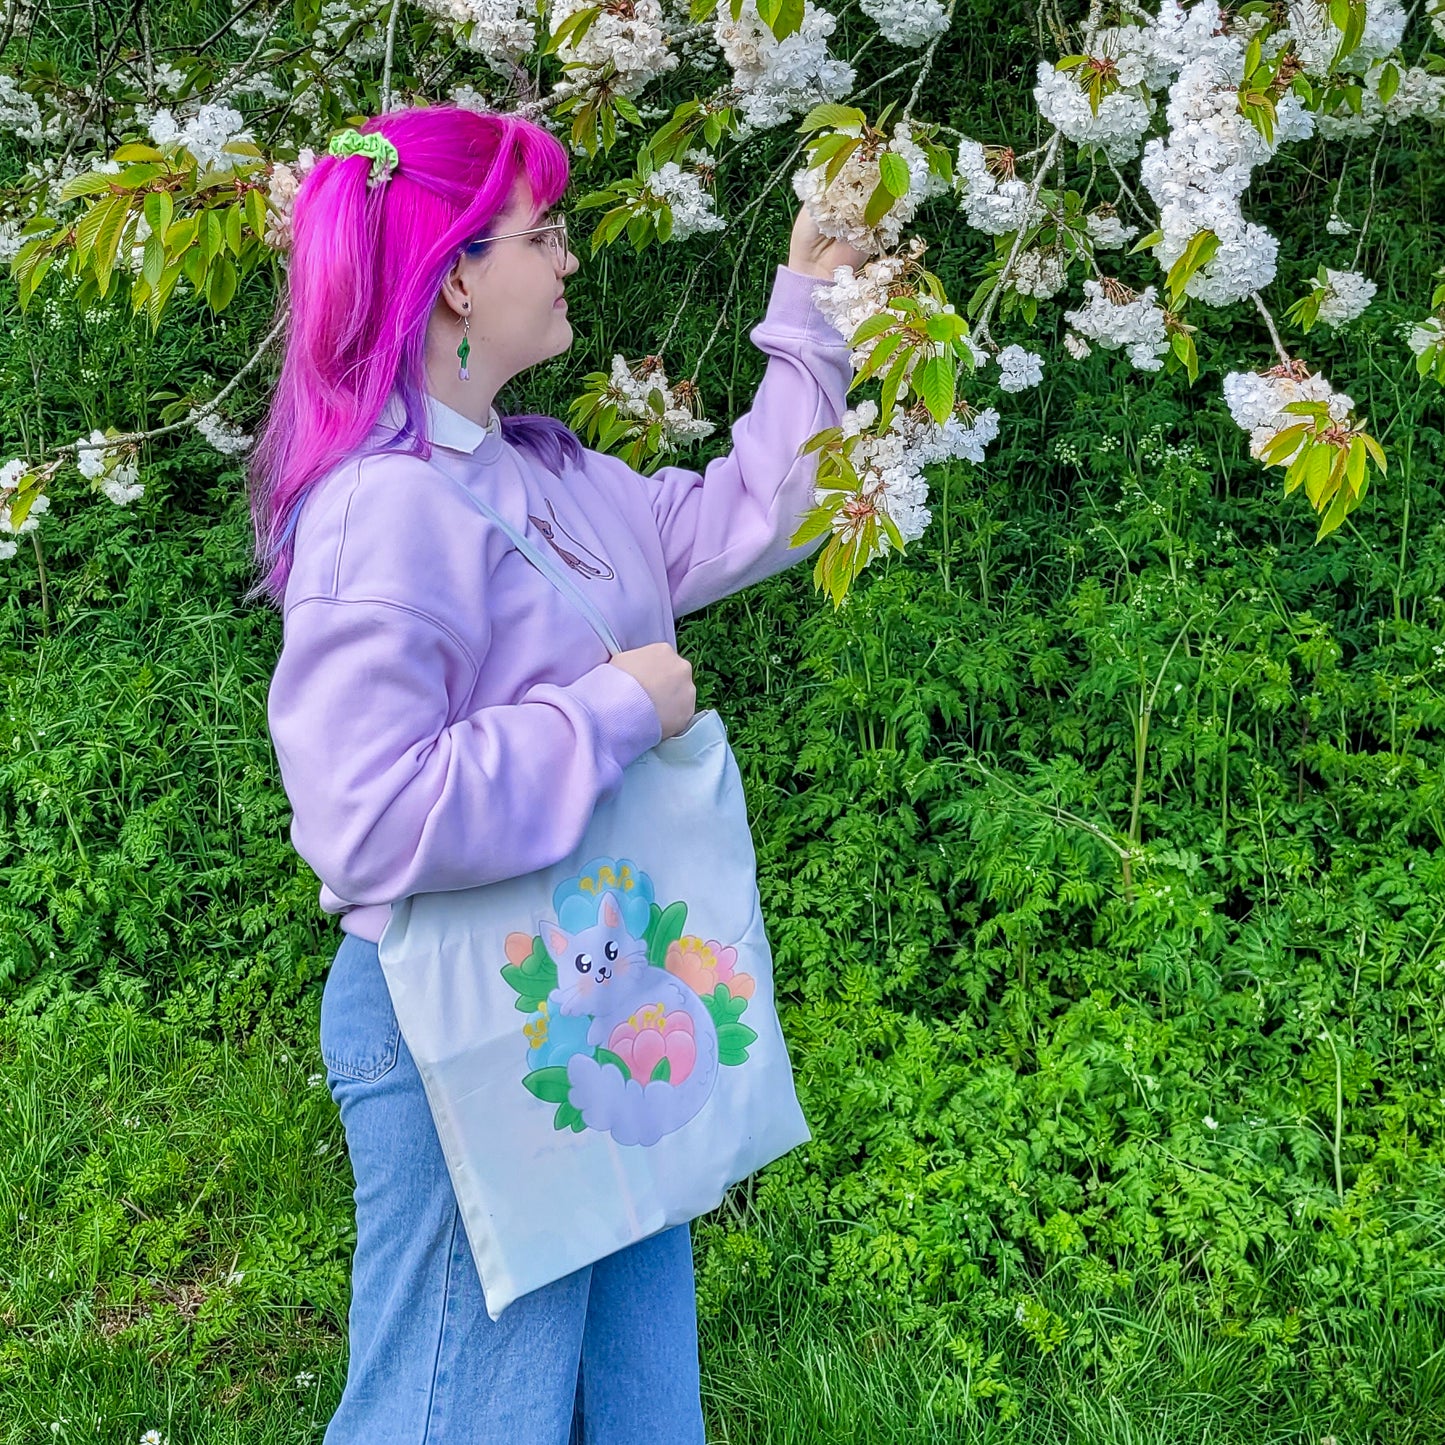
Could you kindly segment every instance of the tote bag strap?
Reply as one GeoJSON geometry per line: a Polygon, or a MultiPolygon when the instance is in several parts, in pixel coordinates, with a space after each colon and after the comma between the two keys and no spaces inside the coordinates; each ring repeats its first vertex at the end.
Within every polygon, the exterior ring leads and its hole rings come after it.
{"type": "Polygon", "coordinates": [[[592,601],[584,596],[571,580],[531,541],[514,528],[489,505],[463,484],[449,477],[459,488],[511,541],[527,560],[579,610],[598,635],[611,655],[624,650],[608,621],[592,601]]]}

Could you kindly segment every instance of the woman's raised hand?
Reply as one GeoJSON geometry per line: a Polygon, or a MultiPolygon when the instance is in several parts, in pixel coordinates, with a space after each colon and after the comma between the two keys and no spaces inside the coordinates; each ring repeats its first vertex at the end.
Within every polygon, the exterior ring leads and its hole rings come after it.
{"type": "Polygon", "coordinates": [[[846,265],[858,269],[869,259],[868,255],[845,242],[831,239],[822,234],[807,207],[803,206],[799,209],[792,228],[787,265],[789,269],[831,281],[835,268],[846,265]]]}

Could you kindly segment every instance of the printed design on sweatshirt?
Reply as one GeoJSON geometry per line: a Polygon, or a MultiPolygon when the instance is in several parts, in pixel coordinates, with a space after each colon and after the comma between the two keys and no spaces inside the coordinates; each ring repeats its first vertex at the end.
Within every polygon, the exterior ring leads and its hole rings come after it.
{"type": "Polygon", "coordinates": [[[737,969],[737,948],[684,932],[688,906],[681,900],[660,907],[649,876],[628,859],[598,858],[553,890],[554,919],[538,919],[536,933],[514,932],[506,937],[503,978],[518,995],[515,1008],[529,1016],[521,1028],[528,1044],[523,1085],[537,1100],[555,1106],[554,1129],[605,1131],[619,1144],[650,1145],[692,1120],[712,1094],[720,1068],[742,1066],[758,1034],[741,1021],[756,987],[754,977],[737,969]]]}
{"type": "Polygon", "coordinates": [[[567,565],[587,579],[614,580],[615,573],[606,560],[588,548],[563,527],[550,500],[544,497],[550,520],[544,519],[529,513],[529,519],[539,530],[552,548],[567,565]],[[557,532],[572,546],[585,553],[590,562],[562,545],[557,539],[557,532]]]}

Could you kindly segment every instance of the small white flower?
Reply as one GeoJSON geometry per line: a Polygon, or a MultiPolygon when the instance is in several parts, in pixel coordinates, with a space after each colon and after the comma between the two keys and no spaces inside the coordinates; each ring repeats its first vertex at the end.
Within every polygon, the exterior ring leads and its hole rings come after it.
{"type": "Polygon", "coordinates": [[[295,1383],[298,1387],[305,1388],[309,1387],[314,1384],[316,1380],[316,1376],[313,1372],[307,1371],[302,1371],[295,1376],[295,1383]]]}
{"type": "Polygon", "coordinates": [[[140,1445],[166,1445],[165,1439],[157,1429],[150,1429],[143,1434],[140,1440],[140,1445]]]}
{"type": "Polygon", "coordinates": [[[320,1073],[313,1073],[307,1077],[307,1087],[314,1087],[320,1086],[324,1081],[324,1076],[320,1073]]]}
{"type": "Polygon", "coordinates": [[[1219,1127],[1217,1122],[1211,1115],[1205,1114],[1203,1121],[1205,1125],[1209,1130],[1214,1131],[1219,1127]]]}

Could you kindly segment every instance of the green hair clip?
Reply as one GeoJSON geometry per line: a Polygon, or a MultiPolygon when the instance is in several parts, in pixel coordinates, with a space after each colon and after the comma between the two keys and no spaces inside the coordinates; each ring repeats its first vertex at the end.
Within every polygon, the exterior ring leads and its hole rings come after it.
{"type": "Polygon", "coordinates": [[[376,132],[363,134],[354,129],[347,129],[332,137],[328,149],[331,156],[343,159],[356,155],[364,155],[370,159],[371,167],[368,179],[368,187],[385,182],[399,163],[399,154],[394,144],[383,135],[376,132]]]}

